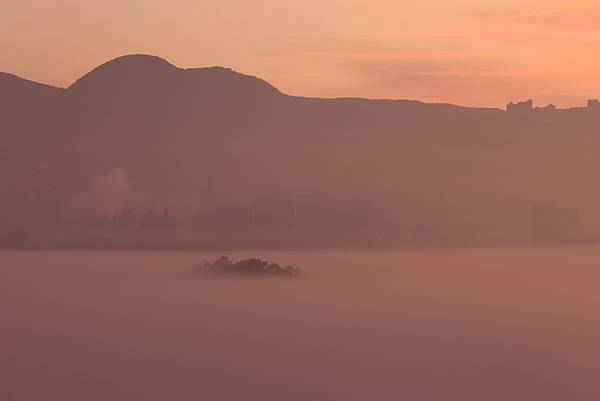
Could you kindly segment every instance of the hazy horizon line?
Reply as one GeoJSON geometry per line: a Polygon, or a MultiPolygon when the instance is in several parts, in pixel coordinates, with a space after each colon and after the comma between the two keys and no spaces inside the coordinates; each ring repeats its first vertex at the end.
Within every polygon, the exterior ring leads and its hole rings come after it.
{"type": "MultiPolygon", "coordinates": [[[[285,96],[314,99],[335,100],[351,99],[373,101],[404,101],[417,102],[430,105],[446,105],[472,109],[506,110],[506,106],[479,106],[467,105],[451,102],[432,102],[418,99],[404,98],[379,97],[357,96],[311,96],[299,94],[291,94],[283,91],[269,80],[260,76],[238,71],[234,68],[221,65],[211,65],[191,67],[181,67],[173,63],[166,58],[155,54],[147,53],[129,53],[111,58],[90,68],[84,73],[77,78],[71,81],[70,85],[64,86],[56,85],[31,78],[27,78],[15,72],[0,70],[0,75],[5,74],[19,79],[28,82],[61,90],[67,90],[84,77],[102,66],[107,65],[118,60],[127,58],[144,57],[153,58],[164,62],[181,71],[203,69],[220,68],[225,69],[238,74],[259,79],[267,83],[272,86],[285,96]]],[[[544,106],[538,105],[532,97],[525,99],[515,97],[506,101],[506,104],[513,102],[521,102],[533,100],[535,107],[539,107],[554,106],[553,102],[544,106]]],[[[557,108],[555,110],[566,110],[586,108],[586,105],[573,105],[569,107],[557,108]]],[[[592,96],[587,99],[594,99],[592,96]]]]}

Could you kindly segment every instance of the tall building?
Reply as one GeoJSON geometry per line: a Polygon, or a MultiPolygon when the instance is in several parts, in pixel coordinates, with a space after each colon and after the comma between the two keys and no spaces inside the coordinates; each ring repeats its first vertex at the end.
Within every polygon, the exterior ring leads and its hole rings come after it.
{"type": "Polygon", "coordinates": [[[124,209],[120,213],[113,215],[112,226],[114,229],[123,230],[129,230],[137,228],[137,219],[133,211],[129,209],[124,209]]]}
{"type": "Polygon", "coordinates": [[[516,113],[529,112],[533,111],[533,100],[526,100],[526,101],[515,103],[511,101],[511,102],[507,104],[506,111],[510,113],[516,113]]]}
{"type": "Polygon", "coordinates": [[[162,215],[156,214],[153,210],[149,210],[142,220],[141,227],[144,229],[171,229],[176,227],[176,216],[171,216],[166,209],[162,215]]]}

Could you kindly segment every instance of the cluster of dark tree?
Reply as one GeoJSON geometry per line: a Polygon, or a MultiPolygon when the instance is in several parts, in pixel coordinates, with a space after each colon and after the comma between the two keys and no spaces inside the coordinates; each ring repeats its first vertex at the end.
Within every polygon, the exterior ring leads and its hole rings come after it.
{"type": "Polygon", "coordinates": [[[235,262],[227,257],[223,256],[214,262],[205,262],[204,265],[200,266],[199,271],[217,274],[247,275],[256,276],[275,276],[298,277],[302,276],[302,269],[287,265],[283,267],[278,264],[265,261],[258,259],[252,258],[235,262]]]}

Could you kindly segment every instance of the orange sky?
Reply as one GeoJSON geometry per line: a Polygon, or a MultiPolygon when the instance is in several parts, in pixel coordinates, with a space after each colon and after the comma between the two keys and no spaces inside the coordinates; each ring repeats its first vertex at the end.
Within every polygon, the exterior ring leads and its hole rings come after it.
{"type": "Polygon", "coordinates": [[[510,99],[534,98],[541,105],[552,102],[561,107],[583,104],[588,97],[600,97],[600,0],[411,0],[305,0],[301,1],[269,0],[103,0],[0,0],[0,71],[11,72],[29,79],[64,86],[100,63],[123,54],[144,53],[159,55],[182,67],[221,65],[264,78],[288,94],[331,97],[346,96],[404,98],[478,106],[502,106],[510,99]]]}

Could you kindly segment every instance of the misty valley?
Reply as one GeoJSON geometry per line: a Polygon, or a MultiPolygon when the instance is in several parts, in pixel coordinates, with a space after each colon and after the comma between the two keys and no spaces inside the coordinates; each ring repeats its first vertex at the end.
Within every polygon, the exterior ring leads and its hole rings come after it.
{"type": "Polygon", "coordinates": [[[4,188],[0,200],[0,245],[5,248],[38,249],[282,249],[377,248],[597,243],[600,237],[600,192],[594,184],[599,162],[593,151],[600,142],[595,130],[600,122],[600,108],[596,99],[579,108],[535,107],[533,101],[509,103],[507,109],[471,108],[404,100],[324,99],[288,96],[263,80],[221,67],[181,69],[156,56],[125,56],[103,64],[64,89],[31,82],[9,74],[0,74],[0,118],[2,122],[0,173],[4,188]]]}

